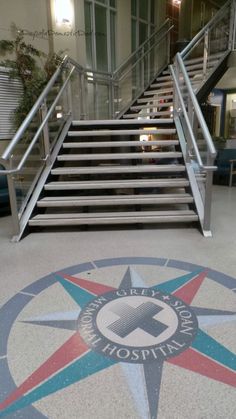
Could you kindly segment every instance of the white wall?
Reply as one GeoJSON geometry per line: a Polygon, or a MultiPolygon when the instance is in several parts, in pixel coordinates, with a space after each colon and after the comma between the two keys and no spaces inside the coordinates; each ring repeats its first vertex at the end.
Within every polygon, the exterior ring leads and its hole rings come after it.
{"type": "Polygon", "coordinates": [[[81,63],[81,65],[85,64],[85,40],[83,32],[84,30],[84,0],[67,0],[71,3],[73,11],[73,19],[70,25],[57,23],[55,17],[54,0],[0,0],[0,39],[14,39],[14,33],[10,30],[12,22],[19,28],[25,30],[25,43],[30,43],[37,48],[48,53],[51,46],[56,52],[60,50],[67,50],[67,54],[81,63]],[[48,37],[47,33],[48,29],[52,31],[48,37]],[[72,36],[67,34],[72,32],[72,36]],[[80,31],[78,36],[77,31],[80,31]]]}
{"type": "MultiPolygon", "coordinates": [[[[48,53],[50,47],[56,51],[63,50],[67,50],[66,53],[76,60],[82,65],[86,65],[86,58],[85,37],[83,33],[85,28],[84,15],[84,0],[66,0],[70,3],[73,10],[73,18],[71,24],[60,24],[56,22],[55,15],[55,0],[0,0],[0,39],[12,39],[13,36],[10,30],[11,23],[15,23],[17,27],[25,30],[25,41],[31,43],[36,47],[48,53]],[[47,29],[52,30],[51,36],[46,36],[47,29]]],[[[123,62],[128,57],[131,52],[131,0],[117,0],[117,66],[123,62]]],[[[156,2],[156,14],[155,21],[159,27],[165,18],[166,0],[160,0],[156,2]]]]}
{"type": "Polygon", "coordinates": [[[46,52],[49,50],[49,43],[48,39],[39,34],[43,30],[47,30],[48,25],[47,18],[47,6],[48,8],[47,0],[0,0],[0,39],[12,39],[13,35],[10,30],[11,24],[15,23],[17,27],[25,30],[25,41],[46,52]]]}
{"type": "Polygon", "coordinates": [[[72,10],[72,20],[70,24],[60,23],[56,22],[56,17],[55,4],[54,0],[50,0],[51,8],[52,27],[53,33],[53,46],[55,51],[65,50],[65,53],[77,61],[82,65],[86,65],[86,58],[85,41],[84,32],[85,28],[84,15],[84,0],[67,0],[72,10]]]}
{"type": "Polygon", "coordinates": [[[155,25],[156,23],[157,28],[161,26],[161,24],[165,21],[166,17],[166,5],[167,1],[165,0],[156,0],[155,9],[156,7],[155,25]]]}
{"type": "Polygon", "coordinates": [[[117,38],[117,67],[130,55],[131,51],[131,0],[117,0],[117,33],[116,31],[117,38]]]}

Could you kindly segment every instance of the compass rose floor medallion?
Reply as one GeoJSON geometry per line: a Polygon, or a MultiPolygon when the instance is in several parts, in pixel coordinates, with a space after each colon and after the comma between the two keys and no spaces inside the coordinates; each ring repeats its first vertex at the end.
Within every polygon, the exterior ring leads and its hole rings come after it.
{"type": "Polygon", "coordinates": [[[79,418],[87,419],[93,416],[100,419],[109,418],[156,419],[177,418],[233,418],[235,413],[236,361],[235,349],[236,297],[236,279],[205,267],[169,259],[124,257],[112,259],[104,259],[77,265],[49,275],[33,283],[17,294],[0,309],[0,417],[33,419],[48,418],[52,419],[79,418]]]}

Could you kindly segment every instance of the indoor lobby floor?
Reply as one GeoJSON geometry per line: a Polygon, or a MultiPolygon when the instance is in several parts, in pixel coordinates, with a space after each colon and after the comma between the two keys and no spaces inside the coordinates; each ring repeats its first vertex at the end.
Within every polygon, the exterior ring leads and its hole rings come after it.
{"type": "Polygon", "coordinates": [[[18,243],[11,243],[11,217],[0,217],[0,276],[1,282],[0,305],[0,418],[51,419],[181,419],[235,419],[236,413],[236,187],[216,186],[214,190],[212,216],[213,239],[205,239],[197,229],[191,227],[163,229],[149,226],[142,229],[115,228],[68,232],[41,232],[30,234],[18,243]]]}

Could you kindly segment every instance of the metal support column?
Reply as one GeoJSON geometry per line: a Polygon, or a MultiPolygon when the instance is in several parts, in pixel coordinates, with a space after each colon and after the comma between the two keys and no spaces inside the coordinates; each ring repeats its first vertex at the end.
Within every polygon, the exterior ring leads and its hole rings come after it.
{"type": "Polygon", "coordinates": [[[207,66],[209,51],[209,31],[208,29],[205,33],[204,40],[204,44],[203,61],[203,76],[205,79],[207,72],[207,66]]]}
{"type": "Polygon", "coordinates": [[[213,171],[212,170],[208,170],[206,174],[205,196],[204,209],[204,216],[203,227],[203,231],[210,231],[211,212],[212,196],[213,173],[213,171]]]}
{"type": "MultiPolygon", "coordinates": [[[[44,158],[44,159],[48,167],[51,163],[50,158],[51,151],[50,153],[50,142],[48,125],[48,121],[47,121],[44,126],[42,132],[43,130],[43,140],[44,158]]],[[[47,106],[46,101],[44,101],[40,109],[41,113],[41,117],[42,121],[43,122],[46,117],[47,113],[47,106]]]]}
{"type": "MultiPolygon", "coordinates": [[[[15,176],[17,175],[10,174],[8,176],[7,174],[8,188],[11,210],[13,229],[13,234],[16,235],[20,233],[20,224],[18,212],[17,198],[16,194],[15,181],[15,176]]],[[[12,169],[11,164],[6,163],[5,166],[6,170],[10,170],[12,169]]],[[[11,155],[10,161],[12,161],[12,157],[11,155]]]]}

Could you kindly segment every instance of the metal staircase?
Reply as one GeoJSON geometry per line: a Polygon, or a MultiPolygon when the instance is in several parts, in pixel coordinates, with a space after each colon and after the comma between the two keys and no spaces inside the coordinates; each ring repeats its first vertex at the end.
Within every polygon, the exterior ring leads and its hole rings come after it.
{"type": "MultiPolygon", "coordinates": [[[[124,116],[122,120],[105,120],[73,121],[51,172],[50,181],[45,184],[43,196],[37,202],[38,211],[29,221],[30,226],[47,226],[115,224],[158,223],[187,223],[199,221],[178,138],[173,117],[173,81],[169,69],[165,69],[154,81],[124,116]],[[151,139],[151,141],[141,141],[142,137],[151,139]]],[[[202,79],[203,58],[186,61],[185,65],[193,85],[196,89],[198,85],[195,79],[202,79]]],[[[215,66],[220,55],[211,56],[208,72],[215,66]]]]}
{"type": "Polygon", "coordinates": [[[134,120],[129,119],[118,121],[73,121],[70,129],[54,166],[51,171],[51,177],[44,187],[44,195],[37,203],[38,208],[44,211],[30,219],[29,226],[38,226],[108,224],[116,224],[190,222],[199,220],[197,214],[188,206],[193,203],[193,197],[184,189],[189,187],[189,182],[186,177],[185,166],[182,161],[182,155],[176,135],[173,118],[164,119],[134,120]],[[151,135],[156,139],[150,142],[146,141],[140,141],[140,135],[151,135]]]}
{"type": "Polygon", "coordinates": [[[65,58],[40,96],[0,160],[5,169],[1,174],[7,174],[15,232],[14,241],[19,240],[27,226],[33,227],[158,223],[199,223],[205,236],[211,236],[210,223],[212,180],[216,152],[197,99],[234,47],[234,26],[235,2],[228,1],[213,19],[203,28],[183,51],[177,54],[173,64],[169,66],[169,37],[171,26],[169,20],[155,33],[112,74],[86,70],[69,58],[65,58]]]}

